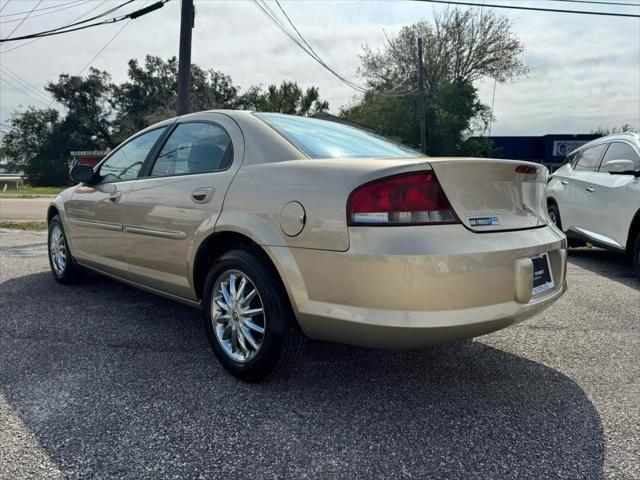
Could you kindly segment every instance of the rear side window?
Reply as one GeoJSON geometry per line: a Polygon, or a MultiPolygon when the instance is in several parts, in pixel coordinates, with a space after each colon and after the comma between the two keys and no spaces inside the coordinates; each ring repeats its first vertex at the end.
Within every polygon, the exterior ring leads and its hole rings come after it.
{"type": "Polygon", "coordinates": [[[218,125],[209,123],[184,123],[177,126],[171,134],[158,155],[150,175],[155,177],[213,172],[227,169],[231,165],[233,158],[232,142],[226,131],[218,125]]]}
{"type": "Polygon", "coordinates": [[[603,159],[602,164],[603,165],[610,160],[632,160],[635,164],[636,168],[640,168],[640,157],[630,144],[622,142],[612,142],[607,150],[603,159]]]}
{"type": "Polygon", "coordinates": [[[607,146],[607,144],[601,144],[593,147],[587,148],[581,151],[577,162],[574,166],[574,170],[579,171],[596,171],[598,167],[603,153],[607,146]]]}
{"type": "Polygon", "coordinates": [[[377,158],[390,157],[417,157],[423,154],[403,145],[360,129],[334,122],[303,117],[270,113],[256,113],[255,115],[269,125],[310,158],[346,158],[369,157],[377,158]]]}
{"type": "Polygon", "coordinates": [[[147,156],[166,128],[159,128],[138,136],[121,147],[112,154],[100,167],[100,174],[103,178],[103,183],[109,183],[136,179],[147,156]]]}

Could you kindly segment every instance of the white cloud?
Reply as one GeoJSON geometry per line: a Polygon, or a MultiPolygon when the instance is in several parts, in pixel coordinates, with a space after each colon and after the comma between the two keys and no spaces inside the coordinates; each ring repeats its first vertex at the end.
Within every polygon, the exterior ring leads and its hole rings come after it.
{"type": "MultiPolygon", "coordinates": [[[[631,123],[640,129],[640,20],[537,13],[500,10],[512,19],[513,28],[527,47],[525,61],[532,68],[528,78],[496,87],[494,135],[534,135],[548,133],[584,133],[596,127],[631,123]]],[[[193,61],[203,67],[222,70],[244,89],[253,84],[278,83],[285,79],[294,80],[303,86],[318,85],[322,96],[328,99],[334,112],[349,101],[355,92],[317,64],[286,37],[249,1],[196,0],[198,14],[193,35],[193,61]]],[[[323,58],[345,76],[362,83],[356,74],[363,43],[381,46],[384,42],[383,30],[392,35],[404,25],[432,16],[433,8],[421,2],[393,2],[283,1],[283,6],[300,30],[323,58]]],[[[0,54],[0,62],[38,88],[62,72],[76,74],[120,27],[112,25],[44,39],[9,53],[0,54]]],[[[115,82],[126,79],[126,61],[131,58],[141,59],[148,54],[166,57],[177,55],[179,30],[179,0],[173,0],[160,10],[131,22],[92,65],[112,72],[115,82]]],[[[14,35],[25,34],[64,24],[98,4],[91,4],[27,20],[14,35]]],[[[22,104],[42,105],[3,82],[0,86],[0,118],[4,123],[10,111],[22,104]]],[[[32,8],[36,0],[13,0],[1,15],[32,8]]],[[[490,104],[493,82],[479,84],[482,100],[490,104]]],[[[0,37],[4,37],[15,24],[0,24],[0,37]]],[[[539,6],[540,2],[517,2],[539,6]]],[[[115,0],[110,0],[108,6],[116,6],[115,0]]]]}

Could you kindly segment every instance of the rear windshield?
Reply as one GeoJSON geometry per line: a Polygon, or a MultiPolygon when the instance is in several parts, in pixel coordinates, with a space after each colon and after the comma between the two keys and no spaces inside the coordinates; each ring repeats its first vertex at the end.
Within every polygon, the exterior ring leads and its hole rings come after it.
{"type": "Polygon", "coordinates": [[[420,152],[377,135],[352,127],[329,121],[272,113],[256,113],[255,115],[268,124],[310,158],[371,157],[417,157],[422,155],[420,152]]]}

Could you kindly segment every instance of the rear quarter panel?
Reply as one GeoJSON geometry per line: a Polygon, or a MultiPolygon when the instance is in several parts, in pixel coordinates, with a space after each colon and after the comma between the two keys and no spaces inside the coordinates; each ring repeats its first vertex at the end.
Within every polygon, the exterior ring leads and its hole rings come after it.
{"type": "Polygon", "coordinates": [[[354,159],[334,159],[328,160],[302,159],[260,164],[245,164],[237,174],[227,194],[222,213],[216,226],[217,231],[230,230],[245,234],[261,245],[297,247],[341,251],[349,250],[346,205],[348,196],[356,187],[373,179],[407,171],[430,168],[426,160],[354,159]],[[281,230],[281,213],[284,206],[293,201],[300,203],[304,209],[304,228],[297,236],[288,236],[281,230]]]}

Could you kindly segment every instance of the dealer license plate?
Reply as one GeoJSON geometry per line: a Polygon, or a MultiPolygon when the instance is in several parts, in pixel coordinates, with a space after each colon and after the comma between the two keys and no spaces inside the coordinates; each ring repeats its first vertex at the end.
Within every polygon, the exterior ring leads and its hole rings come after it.
{"type": "Polygon", "coordinates": [[[531,258],[533,265],[533,280],[532,295],[536,295],[554,288],[555,286],[547,254],[544,254],[537,257],[531,258]]]}

